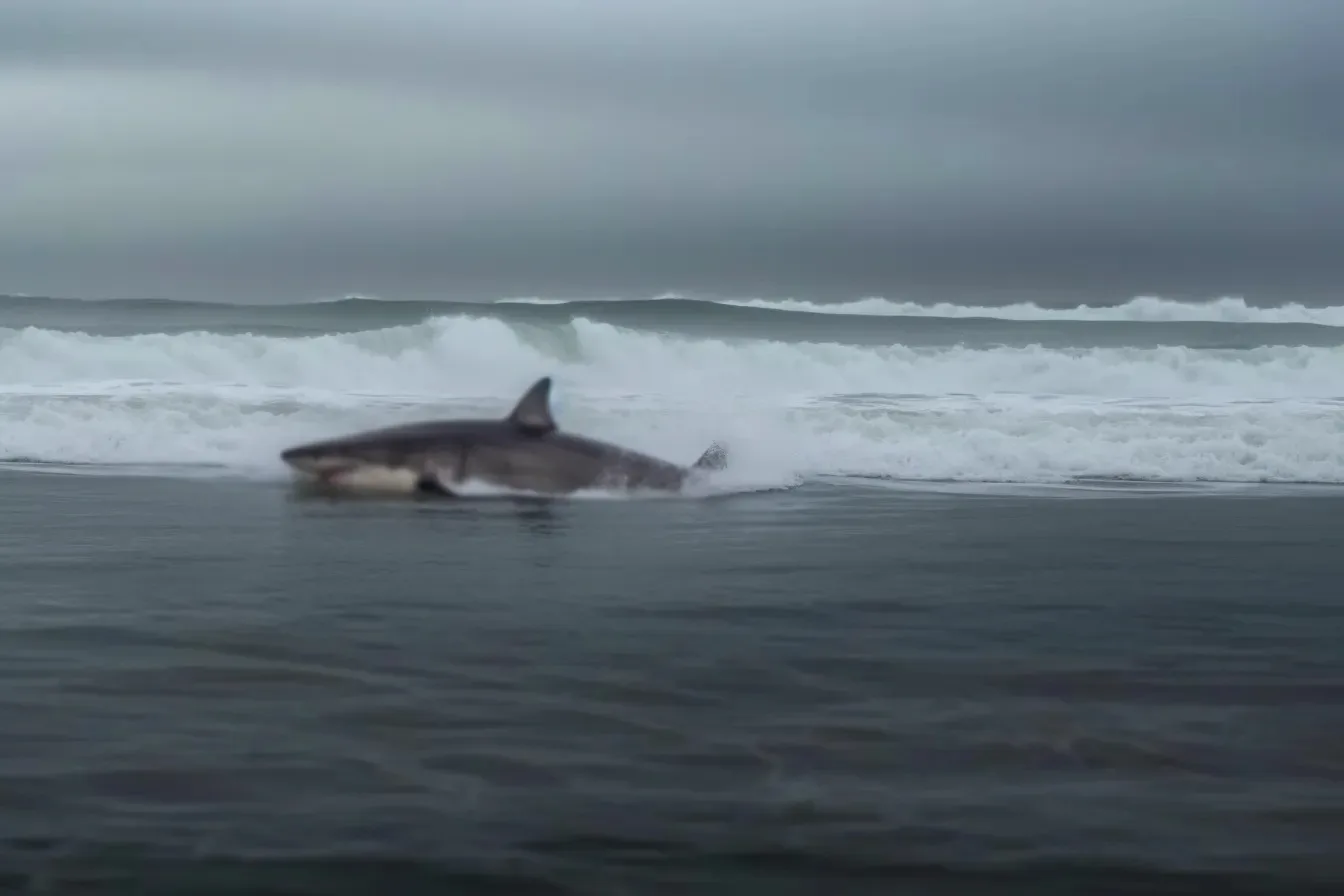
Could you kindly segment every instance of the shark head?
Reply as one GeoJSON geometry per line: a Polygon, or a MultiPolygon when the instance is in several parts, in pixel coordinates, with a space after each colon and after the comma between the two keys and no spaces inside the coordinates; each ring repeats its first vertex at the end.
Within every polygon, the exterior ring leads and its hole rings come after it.
{"type": "Polygon", "coordinates": [[[546,376],[533,384],[505,418],[493,420],[454,420],[411,423],[298,445],[280,452],[280,459],[293,470],[325,484],[360,485],[403,490],[430,476],[437,476],[460,467],[471,445],[492,433],[507,432],[522,437],[541,437],[558,430],[549,405],[551,379],[546,376]]]}
{"type": "Polygon", "coordinates": [[[329,479],[360,467],[395,467],[403,464],[390,441],[394,436],[390,433],[385,440],[355,437],[330,439],[296,446],[283,451],[280,456],[283,461],[296,471],[322,479],[329,479]]]}

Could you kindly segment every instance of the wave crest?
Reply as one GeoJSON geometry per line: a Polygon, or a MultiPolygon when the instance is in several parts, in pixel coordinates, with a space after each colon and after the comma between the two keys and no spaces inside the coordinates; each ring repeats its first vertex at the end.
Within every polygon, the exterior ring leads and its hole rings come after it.
{"type": "MultiPolygon", "coordinates": [[[[1190,322],[1258,324],[1307,324],[1325,326],[1344,326],[1344,306],[1309,307],[1298,302],[1269,307],[1254,306],[1241,297],[1226,297],[1200,302],[1179,301],[1155,296],[1140,296],[1116,305],[1049,307],[1030,302],[1022,302],[1005,305],[980,305],[945,302],[925,303],[902,301],[873,297],[841,302],[818,302],[802,300],[761,298],[702,300],[706,303],[797,313],[889,317],[925,317],[959,319],[982,318],[1022,321],[1144,322],[1153,323],[1190,322]]],[[[499,304],[565,305],[573,303],[568,300],[537,298],[502,299],[499,304]]],[[[686,301],[673,294],[644,301],[686,301]]]]}

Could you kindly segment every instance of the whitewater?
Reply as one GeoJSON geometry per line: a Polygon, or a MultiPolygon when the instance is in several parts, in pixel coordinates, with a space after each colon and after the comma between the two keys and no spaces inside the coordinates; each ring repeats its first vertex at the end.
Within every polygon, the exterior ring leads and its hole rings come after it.
{"type": "Polygon", "coordinates": [[[831,305],[790,301],[738,300],[673,304],[649,318],[651,302],[559,303],[534,298],[471,306],[356,301],[280,308],[131,305],[0,299],[0,404],[0,461],[12,466],[98,473],[134,469],[162,474],[279,480],[286,475],[275,455],[288,444],[372,426],[436,416],[501,415],[535,378],[553,376],[561,426],[688,464],[715,438],[729,442],[734,460],[719,486],[729,490],[785,488],[820,479],[890,487],[904,483],[1065,484],[1100,480],[1175,483],[1344,483],[1344,309],[1141,300],[1108,309],[918,305],[877,300],[831,305]],[[954,338],[935,345],[902,338],[900,318],[943,318],[952,329],[984,316],[1031,322],[995,345],[954,338]],[[1219,329],[1199,348],[1161,337],[1171,321],[1201,321],[1219,329]],[[1120,322],[1145,324],[1153,338],[1116,345],[1088,337],[1120,322]],[[1272,332],[1280,324],[1309,324],[1328,333],[1307,345],[1284,341],[1272,332]],[[753,308],[789,319],[756,332],[750,319],[725,315],[753,308]],[[822,340],[813,322],[836,314],[854,321],[853,338],[831,327],[822,340]],[[876,345],[871,334],[884,321],[895,328],[876,345]]]}

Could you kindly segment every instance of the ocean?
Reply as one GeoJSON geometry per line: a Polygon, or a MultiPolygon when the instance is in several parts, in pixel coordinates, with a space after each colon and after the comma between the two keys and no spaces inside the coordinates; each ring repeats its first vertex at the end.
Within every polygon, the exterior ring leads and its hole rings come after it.
{"type": "Polygon", "coordinates": [[[0,297],[0,891],[91,894],[746,893],[1340,893],[1344,879],[1344,308],[1145,299],[1094,307],[667,298],[426,303],[358,299],[278,306],[0,297]],[[423,417],[503,414],[537,377],[551,375],[559,425],[688,464],[716,439],[730,446],[729,467],[686,495],[438,500],[315,497],[295,492],[276,454],[293,443],[423,417]]]}

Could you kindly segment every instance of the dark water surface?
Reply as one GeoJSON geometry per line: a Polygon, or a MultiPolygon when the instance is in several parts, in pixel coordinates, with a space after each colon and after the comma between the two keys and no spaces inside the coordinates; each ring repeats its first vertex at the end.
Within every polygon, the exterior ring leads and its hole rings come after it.
{"type": "Polygon", "coordinates": [[[436,503],[304,500],[268,483],[13,473],[0,476],[0,770],[0,889],[18,892],[125,893],[1329,893],[1344,882],[1344,500],[1331,492],[1146,495],[1139,491],[975,494],[826,485],[715,500],[436,503]]]}

